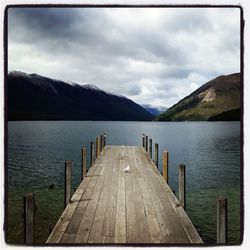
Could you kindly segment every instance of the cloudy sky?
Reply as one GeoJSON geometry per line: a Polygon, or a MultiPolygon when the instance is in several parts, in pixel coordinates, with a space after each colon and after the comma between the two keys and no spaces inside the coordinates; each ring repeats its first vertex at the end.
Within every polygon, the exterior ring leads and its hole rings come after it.
{"type": "Polygon", "coordinates": [[[203,84],[219,75],[240,72],[240,10],[231,8],[92,8],[10,8],[8,12],[8,71],[17,70],[29,73],[36,73],[53,78],[68,81],[74,81],[80,84],[94,84],[102,89],[127,96],[139,104],[151,104],[169,107],[171,106],[203,84]]]}

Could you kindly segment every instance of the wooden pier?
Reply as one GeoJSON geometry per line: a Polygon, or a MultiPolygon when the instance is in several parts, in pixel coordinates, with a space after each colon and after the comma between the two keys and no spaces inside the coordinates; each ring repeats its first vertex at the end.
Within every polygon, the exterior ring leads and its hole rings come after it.
{"type": "Polygon", "coordinates": [[[55,226],[46,243],[49,244],[62,244],[66,243],[71,244],[89,244],[93,243],[100,244],[156,244],[160,243],[165,244],[202,244],[203,242],[192,223],[188,217],[182,205],[177,199],[150,157],[151,153],[152,145],[147,143],[146,147],[150,146],[149,153],[145,151],[144,147],[134,146],[105,146],[96,159],[91,167],[67,205],[63,213],[55,226]]]}

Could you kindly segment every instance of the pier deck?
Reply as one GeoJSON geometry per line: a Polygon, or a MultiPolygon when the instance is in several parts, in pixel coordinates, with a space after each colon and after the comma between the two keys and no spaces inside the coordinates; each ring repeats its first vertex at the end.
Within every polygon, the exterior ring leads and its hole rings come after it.
{"type": "Polygon", "coordinates": [[[106,244],[119,243],[149,244],[160,243],[203,243],[192,223],[158,170],[146,152],[143,147],[129,146],[105,146],[82,182],[72,197],[49,237],[46,243],[102,243],[106,244]],[[122,171],[128,166],[129,166],[129,171],[122,171]]]}

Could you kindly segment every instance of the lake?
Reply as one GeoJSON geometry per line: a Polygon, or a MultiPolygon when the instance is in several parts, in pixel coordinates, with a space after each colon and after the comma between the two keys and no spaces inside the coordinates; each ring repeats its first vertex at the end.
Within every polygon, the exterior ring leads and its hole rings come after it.
{"type": "Polygon", "coordinates": [[[7,208],[8,214],[8,235],[7,240],[11,243],[23,243],[23,237],[23,199],[23,195],[30,191],[35,193],[37,209],[35,218],[36,224],[35,243],[42,243],[47,239],[49,232],[55,224],[63,210],[64,160],[73,160],[73,187],[77,187],[80,183],[81,163],[81,148],[86,145],[87,151],[87,166],[89,166],[90,141],[94,141],[96,136],[105,131],[107,144],[114,145],[142,145],[142,133],[146,133],[154,142],[159,144],[159,162],[161,170],[163,149],[169,151],[169,185],[177,194],[178,188],[178,165],[183,162],[186,166],[187,213],[195,226],[199,230],[204,241],[210,243],[216,243],[216,201],[218,197],[226,197],[228,201],[228,243],[240,243],[240,219],[241,209],[240,199],[241,195],[240,184],[241,173],[240,156],[241,147],[240,138],[240,122],[129,122],[87,121],[23,121],[21,122],[8,122],[8,172],[7,176],[8,182],[8,204],[7,208]],[[54,184],[55,188],[51,190],[47,189],[50,184],[54,184]]]}

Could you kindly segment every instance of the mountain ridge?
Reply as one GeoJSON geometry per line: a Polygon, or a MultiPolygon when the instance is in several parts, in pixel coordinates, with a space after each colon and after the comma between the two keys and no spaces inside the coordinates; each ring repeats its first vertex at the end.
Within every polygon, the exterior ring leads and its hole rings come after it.
{"type": "Polygon", "coordinates": [[[147,121],[152,120],[153,116],[139,105],[126,97],[109,93],[95,86],[89,84],[81,85],[73,82],[69,83],[61,80],[53,79],[36,74],[27,74],[23,72],[13,71],[8,74],[7,82],[8,108],[8,119],[11,120],[118,120],[147,121]]]}
{"type": "Polygon", "coordinates": [[[207,120],[211,117],[227,111],[240,108],[240,73],[234,73],[232,74],[219,76],[209,81],[187,96],[182,99],[171,107],[165,112],[156,117],[155,120],[162,121],[180,121],[193,120],[191,121],[200,120],[207,120]]]}

